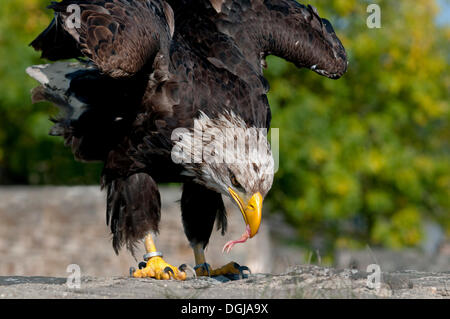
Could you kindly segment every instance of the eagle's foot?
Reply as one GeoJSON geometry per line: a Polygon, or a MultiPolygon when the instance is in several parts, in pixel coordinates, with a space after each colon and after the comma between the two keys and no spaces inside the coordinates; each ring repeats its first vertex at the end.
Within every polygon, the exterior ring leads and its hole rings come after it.
{"type": "Polygon", "coordinates": [[[171,265],[167,263],[159,256],[156,256],[149,259],[145,267],[135,271],[133,271],[132,276],[136,278],[142,278],[149,277],[154,278],[160,280],[167,280],[173,278],[180,280],[186,280],[186,273],[171,265]]]}
{"type": "Polygon", "coordinates": [[[212,270],[211,266],[208,263],[204,262],[206,263],[199,264],[194,267],[194,269],[196,273],[197,276],[211,276],[212,270]]]}
{"type": "Polygon", "coordinates": [[[209,264],[205,263],[200,264],[194,267],[196,272],[197,276],[208,276],[212,277],[216,276],[220,276],[222,275],[232,280],[246,278],[247,275],[243,273],[246,271],[251,272],[249,268],[245,266],[241,266],[235,262],[231,262],[219,268],[213,270],[209,264]]]}

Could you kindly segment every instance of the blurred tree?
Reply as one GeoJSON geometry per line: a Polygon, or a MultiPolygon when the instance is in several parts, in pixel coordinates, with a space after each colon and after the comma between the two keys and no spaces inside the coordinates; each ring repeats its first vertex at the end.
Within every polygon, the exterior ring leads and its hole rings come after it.
{"type": "MultiPolygon", "coordinates": [[[[282,212],[298,230],[299,242],[325,253],[336,247],[353,247],[367,244],[397,247],[416,245],[421,240],[423,222],[428,219],[437,220],[450,234],[449,197],[450,183],[448,109],[450,79],[448,71],[450,34],[448,25],[435,25],[438,8],[436,2],[427,0],[375,1],[381,7],[381,29],[368,29],[366,7],[373,1],[355,0],[308,0],[319,9],[320,14],[331,21],[348,52],[350,62],[348,73],[337,81],[326,79],[306,70],[296,70],[293,65],[269,56],[266,75],[272,86],[269,96],[273,112],[272,126],[280,128],[280,167],[269,197],[273,211],[282,212]]],[[[1,0],[0,5],[0,184],[72,184],[97,183],[101,165],[75,162],[69,149],[64,147],[61,139],[46,135],[52,123],[47,119],[57,111],[54,107],[46,103],[31,104],[29,90],[38,84],[24,73],[27,66],[45,62],[27,45],[51,20],[51,10],[46,10],[49,0],[1,0]]]]}
{"type": "Polygon", "coordinates": [[[448,49],[450,30],[447,26],[437,26],[435,20],[439,9],[435,1],[375,1],[381,7],[381,29],[369,29],[366,25],[368,1],[346,0],[327,1],[323,0],[309,2],[318,8],[320,15],[331,20],[347,51],[350,60],[348,73],[336,82],[323,78],[307,70],[297,71],[294,66],[277,58],[270,58],[265,74],[271,84],[269,98],[273,112],[272,127],[280,127],[280,168],[275,177],[273,189],[269,195],[273,211],[283,211],[290,222],[297,226],[300,241],[324,252],[331,252],[334,247],[356,247],[367,244],[382,245],[393,248],[417,245],[423,236],[421,225],[428,219],[439,221],[450,235],[449,191],[450,187],[450,171],[448,139],[449,97],[448,49]]]}
{"type": "Polygon", "coordinates": [[[33,64],[41,64],[46,62],[39,59],[40,54],[27,45],[47,26],[51,19],[52,12],[44,8],[51,3],[47,0],[26,0],[22,1],[2,0],[0,4],[0,184],[67,184],[96,183],[99,179],[99,172],[101,168],[99,164],[85,164],[74,161],[70,150],[63,146],[62,139],[52,137],[47,134],[51,126],[48,116],[57,114],[56,108],[47,103],[32,105],[29,92],[33,87],[37,86],[37,82],[26,75],[25,68],[33,64]]]}

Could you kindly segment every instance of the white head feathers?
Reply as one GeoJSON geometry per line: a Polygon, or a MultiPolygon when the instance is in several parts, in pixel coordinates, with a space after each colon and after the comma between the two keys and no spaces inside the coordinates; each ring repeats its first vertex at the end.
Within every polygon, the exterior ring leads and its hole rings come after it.
{"type": "Polygon", "coordinates": [[[267,128],[248,127],[244,120],[231,111],[227,112],[212,119],[202,112],[195,121],[193,129],[189,130],[184,128],[175,130],[172,135],[174,146],[172,153],[172,160],[185,166],[185,175],[193,176],[195,181],[228,196],[228,187],[240,188],[248,194],[260,192],[264,197],[270,189],[273,181],[274,169],[274,162],[269,144],[267,140],[267,128]],[[239,186],[235,185],[237,180],[239,186]]]}

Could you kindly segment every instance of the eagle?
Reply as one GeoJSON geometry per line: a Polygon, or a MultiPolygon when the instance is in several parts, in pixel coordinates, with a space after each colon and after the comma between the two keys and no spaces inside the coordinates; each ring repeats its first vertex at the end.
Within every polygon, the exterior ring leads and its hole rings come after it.
{"type": "Polygon", "coordinates": [[[143,241],[146,252],[138,270],[132,269],[131,276],[186,280],[186,266],[175,267],[165,261],[154,240],[159,231],[161,200],[157,184],[171,182],[182,183],[181,214],[185,234],[194,252],[196,276],[237,276],[247,267],[232,262],[214,270],[207,262],[204,252],[215,224],[224,235],[227,228],[227,217],[222,196],[230,198],[242,214],[245,224],[245,231],[241,238],[225,243],[224,250],[229,251],[235,244],[244,242],[257,234],[261,221],[263,200],[271,188],[274,176],[274,162],[267,136],[271,120],[271,113],[267,97],[269,85],[263,74],[268,54],[281,57],[301,68],[307,68],[325,77],[336,79],[346,73],[348,62],[345,50],[328,20],[321,18],[314,7],[289,0],[64,0],[49,5],[55,13],[50,25],[29,44],[41,53],[42,58],[57,62],[29,67],[26,72],[41,83],[31,93],[33,103],[45,100],[56,104],[62,112],[51,121],[55,122],[49,134],[63,137],[65,145],[71,148],[76,160],[85,162],[102,161],[101,186],[107,193],[106,221],[111,230],[113,247],[116,253],[124,246],[133,253],[137,244],[143,241]]]}

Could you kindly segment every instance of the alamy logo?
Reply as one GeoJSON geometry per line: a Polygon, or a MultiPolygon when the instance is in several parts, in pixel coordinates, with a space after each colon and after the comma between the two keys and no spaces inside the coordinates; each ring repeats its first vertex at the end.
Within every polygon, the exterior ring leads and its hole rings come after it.
{"type": "Polygon", "coordinates": [[[79,265],[75,264],[71,264],[66,268],[66,272],[70,273],[70,274],[67,278],[66,284],[69,289],[80,289],[81,285],[81,269],[79,265]]]}
{"type": "Polygon", "coordinates": [[[379,265],[377,264],[372,264],[368,265],[366,270],[369,274],[367,278],[367,287],[370,289],[379,289],[381,286],[381,269],[379,265]]]}
{"type": "Polygon", "coordinates": [[[69,29],[80,28],[81,26],[81,7],[75,4],[70,4],[72,5],[67,6],[66,12],[71,14],[66,18],[65,23],[67,28],[69,29]]]}
{"type": "Polygon", "coordinates": [[[381,9],[379,5],[375,4],[370,4],[367,8],[367,13],[371,13],[367,18],[366,23],[367,27],[371,29],[376,28],[381,28],[381,9]]]}

